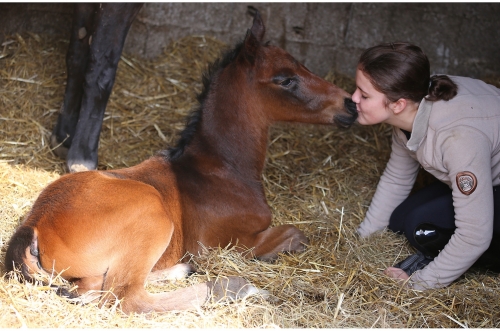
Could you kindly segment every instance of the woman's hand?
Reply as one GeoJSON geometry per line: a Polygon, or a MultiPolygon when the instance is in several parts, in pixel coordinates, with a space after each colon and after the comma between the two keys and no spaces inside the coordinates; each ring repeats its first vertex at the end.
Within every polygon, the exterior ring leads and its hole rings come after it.
{"type": "Polygon", "coordinates": [[[409,276],[404,270],[394,267],[388,267],[388,268],[384,270],[384,274],[390,277],[391,278],[401,281],[405,281],[410,278],[409,277],[409,276]]]}

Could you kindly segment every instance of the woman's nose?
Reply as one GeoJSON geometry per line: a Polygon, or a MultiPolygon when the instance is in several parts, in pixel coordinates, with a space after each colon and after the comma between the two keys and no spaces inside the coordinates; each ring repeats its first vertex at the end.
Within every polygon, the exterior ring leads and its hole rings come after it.
{"type": "Polygon", "coordinates": [[[354,103],[358,104],[360,100],[360,93],[359,89],[356,89],[354,93],[352,94],[351,98],[354,103]]]}

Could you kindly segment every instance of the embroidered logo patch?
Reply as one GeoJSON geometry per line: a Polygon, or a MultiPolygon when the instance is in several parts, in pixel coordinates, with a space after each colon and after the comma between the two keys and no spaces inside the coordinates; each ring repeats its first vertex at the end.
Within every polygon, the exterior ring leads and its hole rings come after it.
{"type": "Polygon", "coordinates": [[[461,172],[456,175],[456,179],[457,185],[459,189],[463,194],[468,195],[472,194],[475,190],[477,186],[477,179],[475,175],[471,172],[467,171],[463,172],[461,172]]]}

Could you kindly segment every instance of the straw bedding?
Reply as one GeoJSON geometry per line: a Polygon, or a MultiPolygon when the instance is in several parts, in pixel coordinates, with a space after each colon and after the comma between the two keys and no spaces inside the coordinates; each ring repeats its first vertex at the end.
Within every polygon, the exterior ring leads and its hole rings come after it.
{"type": "MultiPolygon", "coordinates": [[[[273,264],[244,259],[232,249],[214,248],[190,259],[201,272],[184,280],[146,284],[150,292],[168,291],[205,281],[208,276],[240,275],[271,293],[270,299],[251,297],[235,303],[212,303],[199,311],[124,315],[116,305],[99,308],[95,304],[82,305],[69,302],[44,286],[19,283],[14,277],[0,280],[0,327],[24,327],[113,328],[138,327],[227,328],[311,328],[370,327],[387,328],[420,327],[500,327],[499,274],[471,270],[448,288],[423,292],[404,289],[382,274],[382,270],[413,252],[402,237],[388,232],[363,240],[356,237],[355,229],[362,220],[389,155],[390,128],[382,125],[345,130],[329,127],[278,124],[272,128],[266,167],[263,177],[267,197],[274,216],[273,225],[293,223],[310,237],[310,247],[303,254],[283,255],[273,264]]],[[[64,173],[64,162],[52,154],[48,142],[64,94],[66,40],[27,33],[8,37],[0,49],[0,235],[2,274],[6,244],[17,225],[21,222],[43,187],[64,173]]],[[[209,37],[192,36],[169,45],[160,59],[148,62],[125,55],[120,63],[115,86],[106,111],[99,151],[99,169],[111,169],[135,165],[159,150],[173,144],[184,125],[184,118],[195,104],[195,95],[201,88],[200,73],[225,45],[209,37]]],[[[326,78],[349,91],[353,91],[353,80],[334,73],[326,78]]]]}

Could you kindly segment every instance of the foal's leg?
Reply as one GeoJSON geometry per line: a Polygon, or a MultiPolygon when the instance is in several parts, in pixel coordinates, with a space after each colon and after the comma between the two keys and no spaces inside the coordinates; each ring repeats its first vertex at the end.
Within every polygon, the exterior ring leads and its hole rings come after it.
{"type": "MultiPolygon", "coordinates": [[[[268,297],[268,292],[257,288],[241,277],[222,277],[171,292],[167,292],[156,294],[152,294],[147,292],[144,287],[144,278],[149,281],[154,280],[165,279],[164,276],[171,277],[187,276],[188,272],[194,271],[193,267],[187,264],[178,264],[170,268],[153,272],[146,277],[141,276],[143,267],[139,267],[135,273],[131,270],[127,270],[128,275],[135,275],[134,280],[128,280],[129,285],[118,296],[123,298],[122,308],[125,313],[136,312],[164,311],[177,310],[183,310],[198,309],[212,300],[216,302],[220,300],[235,300],[244,298],[250,295],[259,294],[265,297],[268,297]]],[[[144,264],[146,259],[141,253],[135,256],[127,258],[127,262],[132,265],[144,264]]],[[[149,268],[149,262],[146,268],[149,268]]]]}
{"type": "Polygon", "coordinates": [[[89,39],[93,23],[93,14],[98,4],[92,4],[76,3],[75,7],[71,32],[70,41],[66,56],[67,82],[65,92],[64,101],[51,137],[51,146],[57,156],[66,159],[68,151],[73,140],[79,116],[83,89],[84,76],[87,66],[89,51],[89,39]]]}
{"type": "Polygon", "coordinates": [[[104,3],[97,6],[91,35],[89,37],[90,48],[82,88],[84,87],[76,130],[68,152],[67,161],[68,168],[72,172],[97,168],[97,152],[100,133],[105,110],[115,79],[118,64],[129,28],[143,4],[125,3],[104,3]]]}
{"type": "MultiPolygon", "coordinates": [[[[159,244],[165,239],[161,236],[151,233],[145,238],[133,238],[139,243],[148,242],[149,247],[139,247],[134,254],[125,254],[118,265],[127,265],[126,273],[119,267],[115,276],[111,270],[106,277],[104,288],[111,288],[118,298],[123,299],[121,304],[123,311],[127,313],[136,312],[140,313],[144,312],[198,309],[211,300],[216,301],[228,299],[235,300],[255,294],[268,295],[268,293],[257,288],[241,277],[234,277],[220,278],[191,286],[174,291],[155,294],[148,293],[145,289],[145,281],[155,279],[167,275],[172,276],[179,272],[184,275],[192,269],[190,265],[180,264],[170,268],[148,273],[163,253],[162,249],[154,249],[158,246],[154,244],[156,236],[159,244]]],[[[165,223],[165,217],[157,221],[165,223]]],[[[150,224],[155,222],[148,220],[150,224]]],[[[109,296],[104,298],[105,301],[109,296]]]]}
{"type": "Polygon", "coordinates": [[[259,294],[265,296],[269,295],[266,291],[260,290],[242,278],[234,277],[221,278],[211,281],[194,285],[189,287],[180,289],[175,291],[156,294],[151,294],[145,291],[143,287],[135,286],[129,289],[122,303],[122,310],[126,313],[136,312],[140,313],[144,312],[159,311],[184,310],[198,309],[212,300],[215,302],[222,300],[235,300],[242,299],[250,295],[259,294]]]}
{"type": "Polygon", "coordinates": [[[267,261],[272,261],[277,258],[279,252],[301,252],[305,250],[306,246],[309,242],[306,236],[298,229],[292,225],[282,225],[267,229],[258,234],[253,245],[248,245],[248,247],[255,247],[252,254],[260,260],[267,261]]]}

